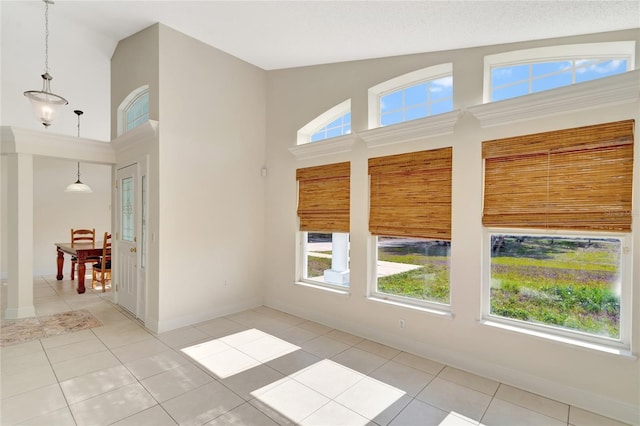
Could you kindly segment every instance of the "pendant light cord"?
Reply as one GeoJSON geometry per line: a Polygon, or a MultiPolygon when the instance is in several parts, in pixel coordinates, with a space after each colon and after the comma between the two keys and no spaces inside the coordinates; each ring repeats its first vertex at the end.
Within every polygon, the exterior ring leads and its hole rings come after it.
{"type": "MultiPolygon", "coordinates": [[[[74,110],[74,112],[77,116],[77,133],[79,139],[80,137],[80,117],[83,113],[83,111],[79,110],[74,110]]],[[[80,183],[80,163],[78,160],[77,167],[77,174],[78,178],[77,183],[80,183]]]]}
{"type": "Polygon", "coordinates": [[[48,73],[49,69],[48,62],[48,44],[49,32],[48,17],[49,1],[47,0],[42,0],[44,1],[46,6],[45,7],[45,73],[48,73]]]}

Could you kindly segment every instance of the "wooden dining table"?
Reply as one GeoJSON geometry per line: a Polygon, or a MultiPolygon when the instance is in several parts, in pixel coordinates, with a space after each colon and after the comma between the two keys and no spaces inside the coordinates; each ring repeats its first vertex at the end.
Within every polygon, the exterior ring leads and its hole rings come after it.
{"type": "Polygon", "coordinates": [[[86,262],[95,262],[97,257],[101,257],[103,242],[98,242],[94,245],[91,243],[74,243],[73,248],[70,242],[68,243],[55,243],[57,254],[57,271],[56,280],[63,280],[64,253],[77,257],[77,293],[81,294],[86,292],[85,284],[86,262]]]}

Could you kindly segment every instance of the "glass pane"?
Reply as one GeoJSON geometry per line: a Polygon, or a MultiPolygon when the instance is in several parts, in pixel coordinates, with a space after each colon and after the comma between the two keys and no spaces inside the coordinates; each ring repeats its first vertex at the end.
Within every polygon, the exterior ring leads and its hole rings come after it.
{"type": "Polygon", "coordinates": [[[382,97],[380,101],[381,109],[381,113],[385,114],[384,113],[395,110],[398,110],[402,108],[402,91],[398,91],[382,97]]]}
{"type": "Polygon", "coordinates": [[[135,99],[133,103],[129,105],[126,111],[126,130],[130,130],[147,121],[148,121],[149,101],[149,95],[150,94],[146,93],[136,99],[135,99]]]}
{"type": "Polygon", "coordinates": [[[543,76],[549,74],[565,71],[570,73],[572,66],[571,61],[559,61],[561,62],[556,62],[538,63],[532,64],[532,76],[535,77],[543,76]]]}
{"type": "Polygon", "coordinates": [[[576,68],[576,82],[583,82],[605,77],[626,72],[627,64],[627,60],[611,60],[597,63],[576,68]]]}
{"type": "Polygon", "coordinates": [[[330,128],[341,127],[342,125],[342,117],[340,117],[335,120],[329,123],[326,127],[326,128],[330,128]]]}
{"type": "Polygon", "coordinates": [[[326,139],[326,132],[322,131],[314,134],[311,137],[311,142],[313,142],[321,140],[326,139]]]}
{"type": "Polygon", "coordinates": [[[121,184],[122,191],[121,206],[121,224],[122,241],[133,242],[134,238],[134,196],[133,177],[129,177],[122,179],[121,184]]]}
{"type": "Polygon", "coordinates": [[[427,115],[427,105],[408,109],[405,112],[405,121],[426,117],[427,115]]]}
{"type": "Polygon", "coordinates": [[[140,246],[141,254],[141,266],[143,270],[146,266],[146,253],[145,248],[146,244],[147,218],[146,189],[146,177],[144,174],[141,178],[142,192],[141,232],[141,242],[140,246]]]}
{"type": "Polygon", "coordinates": [[[403,121],[402,113],[403,112],[400,111],[392,113],[388,114],[385,114],[381,116],[381,124],[382,126],[395,124],[403,121]]]}
{"type": "Polygon", "coordinates": [[[444,98],[453,96],[453,78],[450,76],[431,81],[429,86],[430,98],[432,101],[444,98]]]}
{"type": "Polygon", "coordinates": [[[490,313],[497,316],[570,329],[615,338],[620,337],[620,263],[621,241],[616,239],[582,238],[572,238],[544,236],[510,235],[493,235],[491,239],[491,280],[490,313]]]}
{"type": "Polygon", "coordinates": [[[348,259],[349,241],[349,234],[343,233],[319,233],[307,232],[306,259],[306,273],[303,278],[323,284],[328,284],[349,287],[349,263],[348,259]]]}
{"type": "Polygon", "coordinates": [[[491,72],[491,86],[496,87],[529,79],[529,67],[528,63],[523,65],[519,65],[495,68],[491,72]]]}
{"type": "Polygon", "coordinates": [[[335,128],[331,128],[327,130],[327,138],[337,137],[342,135],[342,127],[337,127],[335,128]]]}
{"type": "Polygon", "coordinates": [[[378,259],[377,264],[377,292],[407,298],[448,304],[450,300],[449,280],[450,272],[450,242],[411,238],[380,236],[377,240],[378,259]]]}
{"type": "Polygon", "coordinates": [[[572,83],[572,77],[570,72],[565,72],[567,73],[556,74],[541,78],[533,80],[532,83],[532,91],[533,93],[551,89],[559,87],[571,85],[572,83]]]}
{"type": "Polygon", "coordinates": [[[449,112],[453,110],[453,100],[451,99],[446,99],[446,100],[435,102],[437,103],[432,103],[430,106],[430,111],[429,115],[431,116],[444,113],[449,112]]]}
{"type": "Polygon", "coordinates": [[[421,104],[425,104],[427,101],[427,83],[425,83],[414,86],[405,89],[405,102],[404,100],[405,107],[421,104]]]}
{"type": "Polygon", "coordinates": [[[492,101],[497,101],[516,97],[525,95],[529,93],[529,86],[528,82],[524,82],[519,84],[498,89],[492,91],[492,101]]]}

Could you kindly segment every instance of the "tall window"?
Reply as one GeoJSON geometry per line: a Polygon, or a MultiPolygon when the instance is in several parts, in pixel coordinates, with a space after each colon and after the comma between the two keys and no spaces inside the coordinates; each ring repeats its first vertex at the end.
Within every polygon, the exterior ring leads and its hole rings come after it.
{"type": "Polygon", "coordinates": [[[633,156],[633,120],[624,121],[484,142],[484,195],[483,224],[487,229],[486,252],[489,256],[484,286],[486,294],[485,316],[560,333],[577,332],[590,337],[603,338],[614,344],[628,344],[629,277],[625,276],[631,227],[633,156]]]}
{"type": "Polygon", "coordinates": [[[343,289],[349,287],[349,265],[348,258],[349,248],[350,204],[350,162],[298,169],[296,173],[298,184],[298,210],[300,237],[299,266],[298,279],[304,282],[343,289]]]}
{"type": "Polygon", "coordinates": [[[557,46],[519,51],[487,56],[485,60],[485,101],[497,101],[552,89],[573,84],[602,78],[626,72],[633,69],[634,60],[635,42],[616,42],[579,45],[557,46]]]}
{"type": "Polygon", "coordinates": [[[131,130],[149,120],[149,88],[147,84],[138,88],[130,93],[122,102],[118,108],[118,135],[120,135],[131,130]]]}
{"type": "Polygon", "coordinates": [[[370,128],[395,124],[416,119],[453,111],[453,87],[452,64],[448,63],[426,68],[409,73],[381,83],[369,89],[369,122],[370,128]]]}
{"type": "Polygon", "coordinates": [[[297,131],[297,144],[300,145],[346,135],[351,133],[351,100],[349,99],[326,111],[312,120],[297,131]]]}
{"type": "Polygon", "coordinates": [[[376,275],[371,294],[377,297],[413,304],[423,304],[443,309],[450,301],[449,275],[450,268],[452,147],[433,150],[374,158],[369,159],[370,191],[370,207],[369,230],[375,238],[376,250],[376,275]]]}

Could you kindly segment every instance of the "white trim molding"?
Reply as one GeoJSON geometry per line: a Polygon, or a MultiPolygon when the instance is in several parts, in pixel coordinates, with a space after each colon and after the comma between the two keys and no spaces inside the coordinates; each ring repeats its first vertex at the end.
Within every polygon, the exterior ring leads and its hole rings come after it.
{"type": "Polygon", "coordinates": [[[4,154],[17,153],[51,157],[92,163],[115,164],[115,152],[112,145],[108,142],[65,135],[49,133],[50,132],[18,128],[7,126],[0,126],[0,153],[4,154]]]}
{"type": "Polygon", "coordinates": [[[467,110],[479,120],[481,127],[487,127],[552,116],[560,114],[640,101],[640,69],[621,74],[600,79],[562,87],[555,89],[500,101],[468,107],[467,110]]]}
{"type": "Polygon", "coordinates": [[[418,140],[436,136],[451,134],[461,114],[461,110],[454,110],[454,111],[391,125],[358,132],[358,136],[363,139],[369,148],[394,144],[418,140]]]}
{"type": "Polygon", "coordinates": [[[289,150],[296,158],[298,160],[313,158],[333,154],[349,152],[353,149],[357,137],[354,133],[337,137],[290,147],[289,150]]]}

